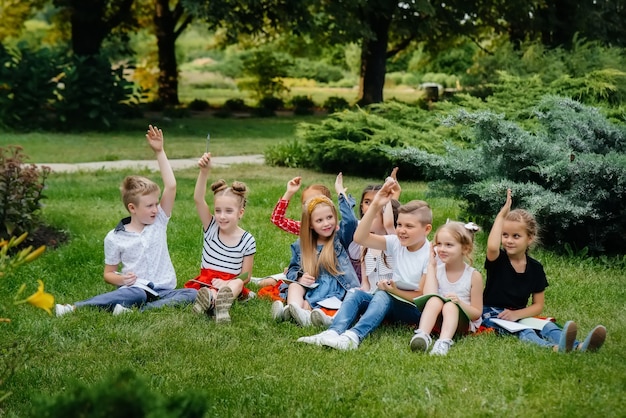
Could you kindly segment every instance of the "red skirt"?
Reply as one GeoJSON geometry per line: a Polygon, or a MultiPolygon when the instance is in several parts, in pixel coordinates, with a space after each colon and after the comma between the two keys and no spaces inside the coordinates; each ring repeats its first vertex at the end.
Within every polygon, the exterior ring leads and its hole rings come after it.
{"type": "MultiPolygon", "coordinates": [[[[193,288],[198,290],[202,287],[209,287],[217,290],[212,283],[214,279],[220,279],[226,281],[234,279],[237,275],[237,274],[223,272],[210,269],[201,269],[200,277],[198,275],[195,279],[187,281],[184,285],[184,288],[193,288]]],[[[248,298],[250,290],[244,286],[240,295],[239,298],[244,300],[248,298]]]]}

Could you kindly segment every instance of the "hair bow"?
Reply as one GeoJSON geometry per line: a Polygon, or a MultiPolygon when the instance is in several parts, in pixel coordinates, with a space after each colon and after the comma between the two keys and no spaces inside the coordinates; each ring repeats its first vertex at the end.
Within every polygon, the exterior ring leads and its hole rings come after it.
{"type": "Polygon", "coordinates": [[[473,232],[476,232],[480,230],[480,227],[474,223],[473,222],[469,222],[464,225],[464,227],[467,229],[473,232]]]}

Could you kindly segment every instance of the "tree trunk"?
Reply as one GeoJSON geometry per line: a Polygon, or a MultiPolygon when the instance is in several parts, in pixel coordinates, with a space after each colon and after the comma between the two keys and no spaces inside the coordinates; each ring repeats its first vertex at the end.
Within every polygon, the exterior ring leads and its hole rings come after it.
{"type": "Polygon", "coordinates": [[[375,38],[364,39],[362,44],[359,89],[359,94],[357,104],[363,106],[375,103],[379,103],[383,101],[383,90],[385,81],[388,39],[388,33],[390,25],[390,19],[383,16],[373,16],[369,19],[370,23],[370,27],[374,33],[375,38]]]}
{"type": "Polygon", "coordinates": [[[169,9],[169,0],[157,0],[154,19],[157,40],[159,73],[158,80],[158,97],[161,102],[166,105],[179,105],[178,90],[178,73],[175,44],[176,44],[177,35],[175,31],[177,20],[173,12],[169,9]]]}
{"type": "Polygon", "coordinates": [[[92,56],[98,54],[102,43],[109,32],[107,24],[103,19],[105,8],[105,2],[100,0],[88,2],[79,0],[69,2],[72,11],[70,19],[71,27],[72,49],[75,55],[84,56],[92,56]]]}

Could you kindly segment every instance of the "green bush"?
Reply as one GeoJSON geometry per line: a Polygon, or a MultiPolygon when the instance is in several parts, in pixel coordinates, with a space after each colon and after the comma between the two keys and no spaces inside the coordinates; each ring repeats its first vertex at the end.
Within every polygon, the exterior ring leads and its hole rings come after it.
{"type": "Polygon", "coordinates": [[[33,416],[44,418],[49,417],[77,417],[104,418],[113,417],[154,418],[176,418],[180,417],[197,418],[203,417],[208,405],[205,397],[201,394],[193,392],[183,393],[167,397],[153,391],[145,380],[137,376],[135,372],[128,370],[123,370],[91,385],[76,383],[69,389],[54,397],[38,399],[35,403],[33,416]]]}
{"type": "Polygon", "coordinates": [[[578,251],[587,247],[591,254],[618,254],[626,245],[624,207],[626,199],[626,128],[612,124],[594,108],[588,107],[570,99],[547,96],[532,110],[537,126],[534,132],[525,130],[515,123],[491,112],[466,113],[462,111],[449,118],[447,123],[473,126],[475,134],[472,148],[449,147],[446,155],[437,155],[414,148],[393,151],[392,155],[426,174],[429,179],[436,181],[431,188],[459,197],[466,201],[466,213],[486,225],[503,204],[506,187],[513,189],[515,206],[526,208],[535,214],[542,228],[542,241],[546,246],[563,251],[566,244],[578,251]]]}
{"type": "Polygon", "coordinates": [[[337,96],[331,96],[326,99],[322,106],[329,113],[334,113],[338,111],[344,110],[349,108],[350,104],[345,98],[337,96]]]}
{"type": "Polygon", "coordinates": [[[294,78],[304,78],[314,80],[321,83],[337,82],[343,78],[344,72],[341,68],[328,64],[322,61],[313,61],[303,58],[294,59],[294,65],[288,69],[288,76],[294,78]]]}
{"type": "Polygon", "coordinates": [[[284,107],[284,102],[281,98],[277,97],[268,96],[262,98],[259,100],[257,108],[255,109],[255,113],[259,116],[263,117],[274,116],[277,110],[284,107]]]}
{"type": "Polygon", "coordinates": [[[310,151],[308,147],[297,140],[292,140],[294,141],[279,144],[275,146],[267,148],[264,154],[264,159],[267,164],[272,166],[289,167],[293,168],[302,167],[306,167],[310,151]]]}
{"type": "Polygon", "coordinates": [[[275,52],[269,47],[262,47],[254,50],[248,55],[243,58],[244,62],[244,73],[247,77],[242,79],[238,83],[238,87],[243,90],[248,90],[252,92],[254,97],[261,99],[268,97],[277,97],[289,91],[281,79],[288,75],[288,70],[292,65],[290,57],[275,52]]]}
{"type": "MultiPolygon", "coordinates": [[[[348,112],[335,113],[318,124],[301,123],[296,130],[296,137],[299,141],[290,144],[289,148],[302,147],[302,151],[289,153],[282,152],[282,144],[270,148],[269,153],[276,157],[280,155],[307,155],[306,159],[297,161],[305,168],[310,168],[325,172],[335,173],[341,171],[345,174],[367,176],[385,176],[394,162],[387,150],[394,147],[419,146],[432,152],[443,152],[443,138],[454,138],[455,134],[453,129],[445,128],[436,128],[432,115],[422,109],[395,102],[390,102],[348,112]]],[[[415,171],[406,172],[406,178],[421,178],[421,173],[415,171]]],[[[288,165],[278,161],[278,158],[271,158],[273,165],[288,165]]]]}
{"type": "Polygon", "coordinates": [[[299,95],[300,96],[295,96],[291,98],[290,103],[294,110],[294,115],[310,115],[314,113],[315,104],[311,97],[307,96],[299,95]]]}
{"type": "Polygon", "coordinates": [[[41,199],[46,198],[43,194],[46,179],[51,171],[48,167],[39,168],[33,164],[29,165],[24,164],[26,157],[21,146],[9,146],[5,148],[0,147],[0,239],[7,239],[13,235],[18,236],[25,232],[31,233],[41,225],[40,219],[41,199]]]}
{"type": "Polygon", "coordinates": [[[209,103],[205,100],[199,99],[194,99],[187,106],[189,110],[196,111],[204,111],[210,108],[210,107],[209,103]]]}
{"type": "Polygon", "coordinates": [[[413,87],[418,87],[420,83],[420,79],[419,76],[413,73],[406,73],[402,76],[401,83],[401,84],[413,87]]]}
{"type": "Polygon", "coordinates": [[[0,125],[17,130],[27,130],[39,128],[46,128],[50,126],[52,117],[50,113],[51,106],[54,99],[54,92],[57,86],[55,79],[59,74],[58,61],[60,57],[58,53],[49,49],[30,50],[25,48],[16,48],[8,49],[0,43],[0,97],[0,125]]]}
{"type": "Polygon", "coordinates": [[[225,101],[223,107],[225,109],[232,112],[243,111],[247,110],[247,107],[244,100],[239,98],[233,98],[225,101]]]}
{"type": "Polygon", "coordinates": [[[57,98],[54,108],[56,114],[57,128],[64,130],[87,129],[110,129],[116,125],[127,106],[135,106],[139,101],[139,97],[134,97],[133,84],[124,78],[125,67],[112,68],[108,58],[102,55],[90,57],[71,56],[69,61],[64,69],[59,85],[64,87],[56,89],[57,98]]]}
{"type": "Polygon", "coordinates": [[[124,67],[112,68],[106,56],[82,57],[74,56],[62,49],[45,49],[31,50],[21,47],[9,51],[0,45],[0,79],[4,80],[0,88],[0,124],[15,129],[29,130],[54,128],[59,130],[108,129],[114,126],[123,115],[131,114],[139,99],[134,92],[133,85],[124,78],[124,67]]]}

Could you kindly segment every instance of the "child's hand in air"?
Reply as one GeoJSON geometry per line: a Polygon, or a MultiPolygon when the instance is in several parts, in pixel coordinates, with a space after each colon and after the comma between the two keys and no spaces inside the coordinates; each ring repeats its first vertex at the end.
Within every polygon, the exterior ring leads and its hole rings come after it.
{"type": "Polygon", "coordinates": [[[376,194],[373,201],[372,200],[372,205],[379,207],[385,206],[391,199],[394,195],[394,194],[397,189],[397,182],[393,178],[389,177],[387,179],[381,188],[376,194]]]}
{"type": "Polygon", "coordinates": [[[340,172],[337,176],[335,182],[335,189],[337,194],[345,194],[347,190],[348,189],[343,186],[343,179],[342,172],[340,172]]]}
{"type": "Polygon", "coordinates": [[[210,152],[208,153],[204,153],[198,162],[198,165],[201,171],[209,170],[211,167],[211,154],[210,152]]]}
{"type": "Polygon", "coordinates": [[[401,188],[398,182],[397,177],[398,167],[394,167],[389,177],[396,181],[397,188],[395,190],[393,196],[394,199],[399,200],[400,195],[401,191],[401,188]]]}
{"type": "Polygon", "coordinates": [[[504,214],[508,214],[509,210],[510,211],[512,204],[512,192],[510,188],[508,189],[507,190],[507,195],[505,203],[501,210],[504,214]]]}
{"type": "Polygon", "coordinates": [[[146,139],[149,145],[155,153],[157,153],[163,150],[163,145],[164,139],[163,135],[162,130],[154,126],[150,125],[146,134],[146,139]]]}
{"type": "Polygon", "coordinates": [[[300,189],[301,183],[301,177],[297,176],[288,181],[287,185],[286,190],[282,198],[282,199],[286,200],[290,200],[293,195],[300,189]]]}

